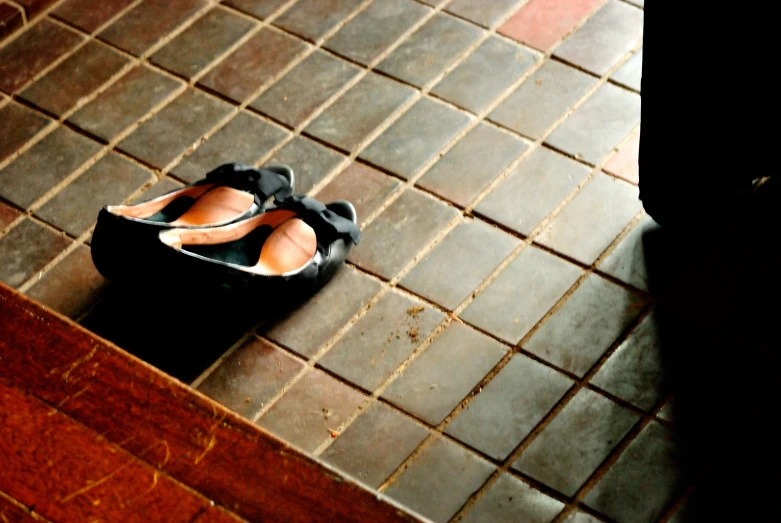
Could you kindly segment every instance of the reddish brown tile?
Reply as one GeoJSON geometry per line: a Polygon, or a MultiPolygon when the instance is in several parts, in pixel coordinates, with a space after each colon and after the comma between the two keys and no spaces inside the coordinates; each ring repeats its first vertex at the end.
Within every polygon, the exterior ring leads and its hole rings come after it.
{"type": "Polygon", "coordinates": [[[515,159],[527,148],[527,144],[518,138],[485,123],[481,122],[444,155],[417,183],[421,187],[425,188],[465,207],[475,198],[515,159]]]}
{"type": "Polygon", "coordinates": [[[314,196],[319,200],[325,202],[329,202],[342,199],[349,201],[355,206],[359,223],[377,208],[401,184],[398,180],[363,164],[353,162],[335,178],[314,196]]]}
{"type": "Polygon", "coordinates": [[[72,242],[63,235],[52,231],[43,226],[36,223],[29,219],[27,218],[0,239],[0,259],[4,261],[0,266],[0,281],[12,287],[18,287],[42,269],[68,246],[72,242]]]}
{"type": "Polygon", "coordinates": [[[15,0],[19,5],[24,8],[28,20],[31,20],[38,16],[41,12],[55,2],[57,0],[15,0]]]}
{"type": "Polygon", "coordinates": [[[283,164],[293,166],[295,170],[295,193],[306,194],[341,163],[344,161],[345,157],[339,153],[307,138],[297,136],[281,149],[269,160],[268,164],[283,164]]]}
{"type": "Polygon", "coordinates": [[[435,521],[448,521],[461,507],[464,503],[485,481],[495,469],[490,463],[445,439],[438,436],[409,466],[397,480],[385,492],[388,496],[413,509],[422,515],[435,521]]]}
{"type": "Polygon", "coordinates": [[[446,433],[458,439],[498,460],[504,460],[516,447],[536,426],[572,385],[572,380],[557,372],[521,354],[517,354],[509,362],[473,399],[467,408],[461,412],[447,428],[446,433]]]}
{"type": "Polygon", "coordinates": [[[554,51],[556,56],[596,74],[603,75],[627,53],[631,51],[643,37],[643,11],[618,0],[610,0],[598,11],[579,29],[554,51]]]}
{"type": "Polygon", "coordinates": [[[256,24],[249,20],[219,8],[214,8],[203,16],[159,50],[151,56],[151,61],[160,66],[184,77],[190,79],[213,61],[253,28],[256,24]]]}
{"type": "Polygon", "coordinates": [[[130,61],[104,45],[91,41],[77,51],[56,67],[23,91],[19,96],[50,112],[59,116],[75,107],[81,100],[97,89],[123,68],[130,61]]]}
{"type": "Polygon", "coordinates": [[[146,0],[132,9],[99,33],[98,37],[135,55],[141,55],[161,39],[175,29],[207,4],[206,0],[179,0],[172,2],[165,0],[146,0]]]}
{"type": "Polygon", "coordinates": [[[119,148],[140,159],[159,168],[163,168],[189,147],[193,145],[207,132],[232,110],[231,105],[193,89],[188,89],[181,95],[119,143],[119,148]]]}
{"type": "Polygon", "coordinates": [[[94,2],[94,0],[68,0],[59,6],[52,12],[54,16],[65,21],[90,33],[98,29],[121,11],[131,4],[134,0],[104,0],[100,2],[94,2]]]}
{"type": "Polygon", "coordinates": [[[507,348],[498,342],[471,329],[458,322],[452,322],[419,357],[414,360],[383,394],[382,398],[398,406],[402,409],[435,426],[442,422],[445,418],[489,372],[507,352],[507,348]]]}
{"type": "Polygon", "coordinates": [[[241,112],[227,124],[204,142],[193,152],[187,156],[173,169],[172,174],[190,183],[200,180],[211,170],[225,163],[239,162],[248,165],[254,165],[274,147],[282,141],[289,133],[248,113],[241,112]]]}
{"type": "Polygon", "coordinates": [[[237,101],[242,102],[251,96],[262,85],[280,72],[300,53],[307,47],[304,43],[292,37],[265,27],[224,59],[199,80],[198,84],[217,92],[237,101]]]}
{"type": "Polygon", "coordinates": [[[374,280],[350,267],[345,265],[330,282],[313,297],[282,321],[263,330],[268,338],[306,357],[311,357],[369,301],[380,289],[380,284],[374,280]]]}
{"type": "Polygon", "coordinates": [[[361,64],[367,65],[387,49],[406,31],[429,12],[428,8],[412,0],[384,0],[372,4],[360,13],[334,35],[325,43],[324,47],[361,64]]]}
{"type": "Polygon", "coordinates": [[[400,106],[414,94],[413,89],[371,72],[345,93],[304,129],[307,133],[347,151],[354,151],[366,137],[400,106]]]}
{"type": "Polygon", "coordinates": [[[224,4],[235,8],[246,13],[256,16],[262,19],[267,17],[276,11],[290,0],[223,0],[224,4]]]}
{"type": "Polygon", "coordinates": [[[518,479],[508,474],[503,474],[475,504],[461,521],[468,523],[478,523],[500,521],[521,521],[525,523],[550,523],[561,512],[565,505],[535,489],[518,479]]]}
{"type": "Polygon", "coordinates": [[[457,216],[457,211],[415,190],[407,190],[369,225],[364,229],[361,244],[352,250],[349,260],[374,273],[389,279],[411,261],[418,252],[431,242],[447,223],[457,216]]]}
{"type": "Polygon", "coordinates": [[[271,344],[267,341],[253,337],[234,352],[215,369],[197,389],[232,410],[250,419],[290,381],[303,369],[304,364],[271,344]]]}
{"type": "Polygon", "coordinates": [[[16,103],[11,102],[0,108],[0,163],[17,151],[47,125],[51,121],[38,113],[26,107],[16,103]]]}
{"type": "Polygon", "coordinates": [[[425,428],[411,419],[380,403],[373,403],[361,416],[356,419],[319,458],[373,488],[379,487],[382,483],[425,438],[429,434],[425,428]]]}
{"type": "Polygon", "coordinates": [[[625,143],[613,158],[605,165],[604,170],[608,173],[624,179],[629,182],[637,185],[639,181],[639,153],[640,135],[638,131],[625,143]]]}
{"type": "Polygon", "coordinates": [[[0,90],[11,94],[28,82],[35,76],[79,43],[83,37],[48,20],[41,20],[10,44],[0,50],[0,90]]]}
{"type": "Polygon", "coordinates": [[[531,0],[498,30],[502,34],[543,51],[547,51],[562,39],[594,10],[601,4],[602,0],[531,0]]]}
{"type": "Polygon", "coordinates": [[[520,244],[520,240],[480,220],[472,220],[461,224],[453,230],[424,258],[412,270],[399,284],[451,311],[467,298],[504,259],[520,244]]]}
{"type": "Polygon", "coordinates": [[[251,103],[251,107],[291,127],[297,127],[350,80],[358,74],[359,70],[354,66],[321,51],[316,50],[251,103]]]}
{"type": "Polygon", "coordinates": [[[69,117],[68,121],[107,141],[112,140],[121,132],[140,119],[173,92],[182,84],[145,66],[138,66],[131,70],[95,99],[69,117]]]}
{"type": "Polygon", "coordinates": [[[11,224],[15,219],[19,217],[22,213],[16,209],[0,201],[0,231],[1,231],[11,224]]]}
{"type": "Polygon", "coordinates": [[[2,2],[0,5],[0,42],[12,34],[24,24],[22,13],[17,7],[12,6],[6,2],[2,2]]]}
{"type": "Polygon", "coordinates": [[[28,296],[66,316],[75,319],[85,312],[100,296],[109,284],[98,272],[94,267],[89,249],[81,245],[56,265],[48,272],[27,292],[28,296]]]}
{"type": "Polygon", "coordinates": [[[64,127],[59,127],[48,135],[0,171],[0,195],[25,209],[73,172],[79,166],[100,150],[100,145],[64,127]]]}
{"type": "Polygon", "coordinates": [[[518,0],[494,0],[490,2],[481,2],[473,0],[455,0],[446,6],[447,11],[485,27],[491,27],[498,22],[509,13],[510,9],[519,4],[518,0]]]}
{"type": "Polygon", "coordinates": [[[305,451],[311,453],[320,445],[332,437],[332,432],[358,408],[365,398],[362,394],[318,370],[312,370],[292,387],[257,423],[263,428],[305,451]]]}
{"type": "Polygon", "coordinates": [[[74,236],[78,236],[85,232],[95,221],[101,208],[107,205],[120,204],[145,184],[156,179],[152,173],[123,158],[115,153],[111,153],[100,160],[77,178],[35,212],[37,216],[74,236]]]}
{"type": "Polygon", "coordinates": [[[344,19],[361,4],[361,0],[300,0],[275,20],[274,24],[292,33],[314,42],[322,37],[344,19]]]}
{"type": "Polygon", "coordinates": [[[318,364],[323,367],[368,391],[372,392],[383,383],[444,318],[444,314],[428,306],[423,306],[421,301],[411,299],[394,291],[383,296],[329,351],[318,364]]]}

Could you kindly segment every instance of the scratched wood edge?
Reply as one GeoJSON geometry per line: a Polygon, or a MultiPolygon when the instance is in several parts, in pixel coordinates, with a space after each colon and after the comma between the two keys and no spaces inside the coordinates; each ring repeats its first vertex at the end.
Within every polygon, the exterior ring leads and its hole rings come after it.
{"type": "Polygon", "coordinates": [[[204,395],[70,320],[0,283],[0,377],[45,402],[146,462],[158,467],[177,480],[210,498],[227,510],[252,521],[428,521],[424,517],[296,449],[204,395]],[[125,408],[122,415],[107,417],[117,406],[125,408]],[[210,451],[219,440],[226,441],[219,452],[210,451]],[[204,444],[204,431],[210,431],[211,439],[204,444]],[[149,395],[158,396],[146,402],[141,400],[149,395]],[[135,390],[135,382],[144,385],[135,390]],[[162,440],[166,448],[157,448],[162,440]],[[88,366],[81,363],[96,360],[88,366]]]}

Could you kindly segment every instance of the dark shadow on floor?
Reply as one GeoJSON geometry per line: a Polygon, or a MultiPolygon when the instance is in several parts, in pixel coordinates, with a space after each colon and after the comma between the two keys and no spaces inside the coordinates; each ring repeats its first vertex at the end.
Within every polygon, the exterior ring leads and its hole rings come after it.
{"type": "Polygon", "coordinates": [[[781,250],[778,245],[781,220],[781,188],[778,179],[764,183],[741,208],[727,207],[700,224],[663,227],[647,233],[643,240],[651,292],[657,300],[657,325],[669,391],[675,395],[673,438],[680,451],[682,488],[690,484],[697,485],[680,521],[781,521],[781,506],[775,500],[781,463],[781,440],[777,426],[781,426],[781,346],[779,342],[781,283],[781,250]]]}

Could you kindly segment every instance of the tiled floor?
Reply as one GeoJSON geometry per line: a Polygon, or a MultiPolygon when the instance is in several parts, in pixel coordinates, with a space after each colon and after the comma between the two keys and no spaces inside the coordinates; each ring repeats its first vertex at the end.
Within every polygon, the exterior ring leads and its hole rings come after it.
{"type": "Polygon", "coordinates": [[[643,8],[621,0],[119,0],[87,4],[81,0],[61,0],[0,46],[0,280],[86,324],[109,287],[90,264],[89,243],[97,211],[105,204],[141,199],[195,180],[225,161],[290,163],[296,171],[297,190],[328,200],[346,198],[356,203],[365,237],[339,275],[313,299],[281,321],[263,322],[211,349],[215,356],[184,380],[273,433],[435,521],[618,522],[667,521],[682,504],[663,389],[639,235],[656,224],[642,213],[637,186],[643,8]]]}

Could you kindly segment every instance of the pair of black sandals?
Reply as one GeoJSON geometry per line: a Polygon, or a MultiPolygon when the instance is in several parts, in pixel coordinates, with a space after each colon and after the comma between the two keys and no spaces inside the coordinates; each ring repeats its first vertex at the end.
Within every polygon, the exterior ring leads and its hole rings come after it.
{"type": "Polygon", "coordinates": [[[91,243],[93,262],[100,273],[110,281],[133,284],[196,284],[237,292],[293,291],[314,292],[329,281],[343,264],[352,247],[361,240],[354,205],[344,200],[324,204],[312,198],[294,194],[294,172],[289,166],[273,165],[260,168],[232,163],[219,166],[199,181],[138,204],[108,206],[101,209],[91,243]]]}

